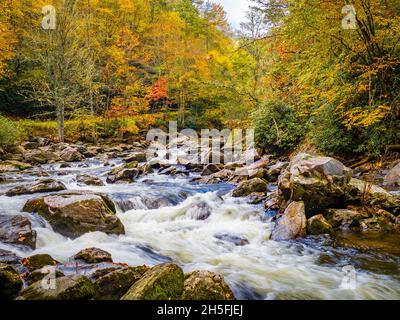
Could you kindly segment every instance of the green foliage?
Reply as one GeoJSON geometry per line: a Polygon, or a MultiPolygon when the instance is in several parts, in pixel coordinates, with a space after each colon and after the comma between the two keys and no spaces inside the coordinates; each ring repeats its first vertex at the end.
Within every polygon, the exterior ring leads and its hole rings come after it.
{"type": "Polygon", "coordinates": [[[15,145],[18,141],[20,137],[20,132],[17,126],[10,120],[2,116],[0,116],[0,146],[3,147],[7,147],[15,145]]]}

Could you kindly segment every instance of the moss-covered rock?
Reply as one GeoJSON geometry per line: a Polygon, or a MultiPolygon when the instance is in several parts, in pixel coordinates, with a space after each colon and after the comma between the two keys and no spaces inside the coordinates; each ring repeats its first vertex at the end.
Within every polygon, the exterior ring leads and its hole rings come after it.
{"type": "Polygon", "coordinates": [[[94,295],[94,286],[88,278],[78,275],[74,275],[54,279],[54,286],[48,285],[48,287],[42,283],[42,280],[38,281],[24,289],[20,294],[19,299],[30,300],[86,300],[91,299],[94,295]]]}
{"type": "Polygon", "coordinates": [[[58,264],[59,262],[51,257],[50,255],[46,254],[38,254],[23,259],[22,262],[25,267],[31,272],[42,268],[46,266],[54,266],[58,264]]]}
{"type": "Polygon", "coordinates": [[[21,289],[22,289],[23,283],[20,276],[16,270],[10,265],[0,263],[0,300],[12,299],[17,296],[21,289]]]}
{"type": "Polygon", "coordinates": [[[30,169],[33,167],[29,164],[17,161],[12,160],[8,160],[6,161],[0,162],[0,173],[7,172],[12,172],[25,170],[30,169]]]}
{"type": "Polygon", "coordinates": [[[259,178],[255,178],[253,179],[241,182],[238,186],[233,192],[233,197],[244,197],[249,195],[255,192],[267,192],[267,184],[265,180],[259,178]]]}
{"type": "Polygon", "coordinates": [[[324,216],[320,214],[312,217],[307,221],[307,233],[311,235],[330,234],[332,233],[333,229],[332,225],[330,225],[328,221],[324,218],[324,216]]]}
{"type": "Polygon", "coordinates": [[[122,298],[122,300],[176,300],[181,298],[184,286],[184,274],[181,268],[175,264],[162,264],[152,268],[144,274],[142,278],[134,284],[122,298]]]}
{"type": "Polygon", "coordinates": [[[81,260],[87,263],[91,264],[105,262],[112,262],[112,258],[111,254],[101,249],[95,248],[88,248],[83,250],[82,250],[73,257],[76,260],[81,260]]]}
{"type": "Polygon", "coordinates": [[[188,300],[234,300],[235,298],[233,293],[229,286],[225,283],[223,276],[214,273],[209,271],[195,271],[190,273],[185,276],[184,287],[184,291],[181,299],[188,300]]]}
{"type": "Polygon", "coordinates": [[[371,214],[361,209],[357,210],[353,209],[328,209],[324,215],[327,220],[332,227],[336,229],[341,229],[345,230],[351,228],[360,226],[360,220],[370,218],[371,214]]]}
{"type": "Polygon", "coordinates": [[[102,194],[85,191],[79,192],[65,192],[29,200],[22,209],[26,212],[34,212],[39,214],[45,218],[52,226],[55,231],[67,237],[76,238],[88,232],[100,231],[110,234],[125,234],[124,226],[116,215],[116,210],[112,201],[106,196],[102,194]]]}
{"type": "MultiPolygon", "coordinates": [[[[38,281],[43,279],[50,274],[51,271],[47,270],[46,268],[42,268],[42,269],[35,270],[27,275],[25,278],[26,283],[29,285],[30,285],[38,281]]],[[[55,270],[55,277],[58,278],[66,276],[61,271],[57,270],[55,270]]]]}
{"type": "Polygon", "coordinates": [[[132,286],[135,283],[140,279],[149,268],[145,266],[141,267],[130,267],[119,270],[116,270],[106,274],[104,276],[100,277],[94,282],[95,290],[95,294],[94,299],[99,300],[119,300],[132,286]]]}

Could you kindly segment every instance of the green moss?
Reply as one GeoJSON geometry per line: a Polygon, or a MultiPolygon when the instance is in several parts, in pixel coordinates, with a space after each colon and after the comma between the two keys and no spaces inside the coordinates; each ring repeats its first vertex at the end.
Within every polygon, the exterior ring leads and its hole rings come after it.
{"type": "Polygon", "coordinates": [[[26,268],[30,271],[32,271],[40,269],[46,266],[53,266],[59,263],[59,262],[52,258],[50,255],[46,254],[39,254],[23,259],[23,261],[22,262],[26,268]]]}
{"type": "Polygon", "coordinates": [[[0,300],[11,299],[15,297],[19,292],[22,289],[23,283],[20,276],[16,270],[11,266],[3,264],[0,264],[0,300]]]}

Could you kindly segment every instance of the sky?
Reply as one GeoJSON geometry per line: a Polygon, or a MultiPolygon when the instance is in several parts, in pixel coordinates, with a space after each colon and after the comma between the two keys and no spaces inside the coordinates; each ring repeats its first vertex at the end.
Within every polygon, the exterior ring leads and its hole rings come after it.
{"type": "Polygon", "coordinates": [[[249,0],[213,0],[212,2],[218,3],[224,6],[229,21],[234,28],[238,29],[240,28],[240,24],[241,22],[245,22],[246,18],[245,17],[245,13],[248,9],[248,7],[251,3],[251,1],[249,0]]]}

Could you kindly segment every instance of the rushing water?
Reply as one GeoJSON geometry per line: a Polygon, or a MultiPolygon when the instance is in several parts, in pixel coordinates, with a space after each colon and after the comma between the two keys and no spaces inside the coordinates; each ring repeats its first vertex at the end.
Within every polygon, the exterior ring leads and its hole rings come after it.
{"type": "MultiPolygon", "coordinates": [[[[26,256],[38,253],[47,253],[64,262],[80,250],[89,247],[97,247],[110,252],[115,262],[129,263],[130,265],[155,264],[170,261],[178,262],[186,271],[205,269],[223,274],[239,299],[400,299],[399,255],[379,252],[364,252],[338,247],[328,237],[317,237],[291,242],[268,241],[273,225],[262,207],[247,204],[244,199],[233,199],[229,194],[233,186],[225,184],[215,185],[201,185],[190,183],[190,178],[175,178],[155,173],[144,177],[132,184],[109,184],[103,187],[79,186],[75,180],[76,174],[92,174],[106,180],[106,174],[111,168],[96,160],[87,161],[73,164],[71,168],[60,168],[58,163],[41,167],[53,177],[63,181],[70,190],[90,190],[108,194],[116,203],[119,217],[125,226],[126,234],[121,236],[109,235],[100,232],[88,233],[74,240],[68,239],[53,231],[47,222],[37,215],[22,213],[30,218],[38,235],[37,249],[32,251],[0,243],[0,248],[10,250],[22,256],[26,256]],[[343,289],[341,285],[345,275],[343,267],[353,265],[357,269],[356,289],[343,289]]],[[[0,185],[0,214],[19,214],[26,200],[39,195],[31,195],[8,198],[4,195],[5,191],[16,185],[40,179],[36,174],[8,174],[9,183],[0,185]]],[[[113,160],[110,165],[120,164],[120,160],[113,160]]]]}

